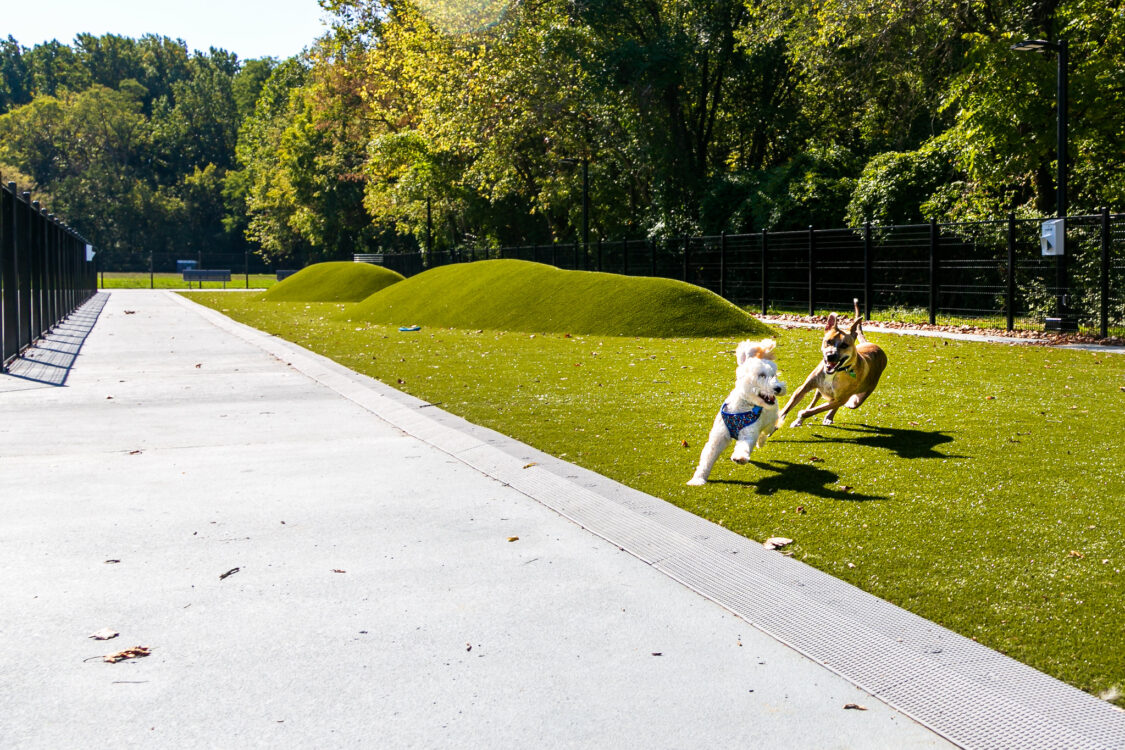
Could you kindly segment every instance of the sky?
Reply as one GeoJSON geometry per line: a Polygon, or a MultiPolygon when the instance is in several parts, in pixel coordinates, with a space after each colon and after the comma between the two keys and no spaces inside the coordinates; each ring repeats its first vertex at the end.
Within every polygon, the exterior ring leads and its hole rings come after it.
{"type": "Polygon", "coordinates": [[[184,40],[189,50],[207,51],[212,45],[234,53],[242,60],[269,56],[283,59],[298,53],[327,29],[322,21],[325,17],[316,0],[79,0],[5,0],[0,16],[0,38],[14,37],[23,47],[30,47],[53,38],[70,45],[77,34],[86,32],[98,35],[109,33],[136,38],[148,33],[184,40]]]}

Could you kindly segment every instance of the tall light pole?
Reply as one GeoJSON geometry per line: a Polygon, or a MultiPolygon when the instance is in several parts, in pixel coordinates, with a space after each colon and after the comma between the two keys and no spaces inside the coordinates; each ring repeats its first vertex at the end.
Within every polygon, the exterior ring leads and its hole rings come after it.
{"type": "MultiPolygon", "coordinates": [[[[1057,130],[1056,217],[1065,220],[1068,211],[1067,184],[1068,162],[1067,144],[1068,138],[1068,49],[1066,40],[1060,39],[1054,42],[1043,40],[1025,40],[1012,45],[1011,49],[1018,51],[1053,52],[1057,53],[1057,92],[1056,96],[1057,130]]],[[[1061,330],[1077,330],[1076,320],[1069,314],[1067,299],[1068,284],[1067,261],[1064,249],[1063,254],[1057,256],[1057,274],[1056,283],[1058,291],[1058,325],[1061,330]]],[[[1062,225],[1065,234],[1065,221],[1062,225]]]]}

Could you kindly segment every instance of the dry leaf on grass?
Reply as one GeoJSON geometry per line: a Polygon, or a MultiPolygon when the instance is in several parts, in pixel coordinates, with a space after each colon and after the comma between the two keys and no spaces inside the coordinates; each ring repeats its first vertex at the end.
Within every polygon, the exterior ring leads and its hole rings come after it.
{"type": "Polygon", "coordinates": [[[145,657],[150,655],[151,651],[149,647],[143,646],[135,646],[112,654],[104,655],[103,661],[109,663],[115,663],[129,659],[145,657]]]}
{"type": "Polygon", "coordinates": [[[119,632],[110,628],[104,628],[91,634],[87,637],[97,640],[108,640],[118,636],[119,632]]]}
{"type": "Polygon", "coordinates": [[[780,549],[794,542],[794,540],[782,537],[772,537],[763,542],[763,547],[768,550],[780,549]]]}

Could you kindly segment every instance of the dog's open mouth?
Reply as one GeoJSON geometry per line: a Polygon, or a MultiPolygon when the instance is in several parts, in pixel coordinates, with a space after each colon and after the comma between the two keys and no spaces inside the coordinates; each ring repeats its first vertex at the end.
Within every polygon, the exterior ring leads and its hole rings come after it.
{"type": "Polygon", "coordinates": [[[758,396],[764,403],[768,405],[772,405],[776,404],[776,399],[774,395],[768,394],[759,393],[758,396]]]}
{"type": "Polygon", "coordinates": [[[830,375],[834,373],[841,365],[841,362],[831,362],[825,359],[825,372],[830,375]]]}

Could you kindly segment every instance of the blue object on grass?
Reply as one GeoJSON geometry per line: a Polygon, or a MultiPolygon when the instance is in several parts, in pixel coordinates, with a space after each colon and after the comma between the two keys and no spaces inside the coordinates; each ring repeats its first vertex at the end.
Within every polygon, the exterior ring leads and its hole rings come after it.
{"type": "Polygon", "coordinates": [[[411,332],[418,331],[422,328],[418,325],[414,325],[410,326],[403,326],[398,329],[401,332],[411,332]]]}

